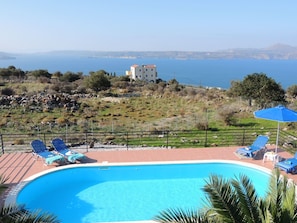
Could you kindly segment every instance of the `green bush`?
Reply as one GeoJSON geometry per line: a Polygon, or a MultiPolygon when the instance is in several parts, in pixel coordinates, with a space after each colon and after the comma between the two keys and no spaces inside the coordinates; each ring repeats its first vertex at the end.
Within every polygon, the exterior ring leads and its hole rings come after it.
{"type": "Polygon", "coordinates": [[[12,88],[6,87],[7,88],[3,88],[1,91],[2,96],[3,95],[10,96],[15,94],[15,92],[12,88]]]}

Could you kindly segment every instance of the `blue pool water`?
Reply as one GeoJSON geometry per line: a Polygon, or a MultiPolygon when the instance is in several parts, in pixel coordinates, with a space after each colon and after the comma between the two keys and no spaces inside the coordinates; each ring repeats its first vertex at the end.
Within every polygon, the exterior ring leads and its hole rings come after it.
{"type": "Polygon", "coordinates": [[[110,166],[79,166],[63,169],[45,174],[29,182],[18,194],[17,199],[17,204],[25,204],[28,209],[41,209],[55,214],[64,223],[80,222],[84,223],[150,220],[161,211],[170,208],[175,208],[193,209],[202,208],[205,204],[205,196],[202,191],[204,185],[210,174],[217,174],[229,178],[233,178],[242,174],[249,176],[254,184],[259,195],[264,195],[269,181],[269,173],[247,166],[229,163],[215,162],[199,163],[169,164],[110,166]]]}

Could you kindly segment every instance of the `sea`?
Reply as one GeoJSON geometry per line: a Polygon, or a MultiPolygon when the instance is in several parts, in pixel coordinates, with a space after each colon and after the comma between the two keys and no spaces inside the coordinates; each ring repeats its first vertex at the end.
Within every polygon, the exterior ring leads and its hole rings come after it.
{"type": "Polygon", "coordinates": [[[81,56],[65,55],[46,55],[31,54],[27,55],[22,55],[18,56],[14,59],[0,59],[0,68],[6,68],[12,65],[25,71],[30,71],[40,69],[44,69],[51,73],[58,71],[63,73],[68,72],[81,72],[86,75],[93,71],[104,70],[109,73],[119,76],[125,75],[125,73],[134,64],[142,65],[152,64],[156,65],[159,78],[165,81],[175,79],[181,84],[196,86],[211,87],[226,89],[230,88],[232,81],[242,81],[247,75],[255,73],[263,73],[274,80],[281,85],[284,90],[293,85],[297,85],[297,60],[267,60],[245,59],[182,59],[158,58],[108,58],[81,56]]]}

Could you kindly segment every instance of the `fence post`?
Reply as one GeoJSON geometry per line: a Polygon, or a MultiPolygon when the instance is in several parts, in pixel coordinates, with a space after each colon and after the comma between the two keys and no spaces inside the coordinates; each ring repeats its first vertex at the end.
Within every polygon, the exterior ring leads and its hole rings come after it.
{"type": "Polygon", "coordinates": [[[128,151],[128,132],[126,132],[126,148],[128,151]]]}
{"type": "Polygon", "coordinates": [[[245,145],[245,129],[243,129],[243,133],[242,146],[245,145]]]}
{"type": "Polygon", "coordinates": [[[169,130],[167,130],[166,133],[166,147],[168,150],[168,142],[169,134],[169,130]]]}
{"type": "Polygon", "coordinates": [[[4,150],[3,136],[2,134],[1,134],[0,136],[1,140],[1,145],[2,153],[3,155],[5,151],[4,150]]]}
{"type": "Polygon", "coordinates": [[[46,135],[47,134],[43,133],[43,140],[46,146],[46,135]]]}
{"type": "Polygon", "coordinates": [[[65,133],[65,140],[67,144],[68,142],[68,125],[66,122],[65,133]]]}
{"type": "Polygon", "coordinates": [[[205,145],[203,146],[207,147],[208,141],[208,132],[206,127],[205,134],[205,145]]]}
{"type": "Polygon", "coordinates": [[[88,141],[88,135],[86,131],[85,136],[86,151],[88,152],[88,144],[87,139],[88,141]]]}

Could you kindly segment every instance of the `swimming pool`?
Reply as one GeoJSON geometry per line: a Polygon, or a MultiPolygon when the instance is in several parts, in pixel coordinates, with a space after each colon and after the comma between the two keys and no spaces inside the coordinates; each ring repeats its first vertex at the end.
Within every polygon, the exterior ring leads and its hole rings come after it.
{"type": "Polygon", "coordinates": [[[86,223],[103,222],[138,221],[143,221],[150,220],[161,211],[170,208],[175,208],[195,209],[203,207],[205,197],[201,189],[204,185],[210,174],[217,174],[228,178],[232,178],[242,173],[250,177],[256,188],[260,196],[264,194],[268,184],[270,171],[264,169],[260,169],[251,164],[247,165],[237,162],[215,161],[202,161],[198,162],[152,163],[114,164],[103,163],[95,165],[94,164],[66,166],[62,168],[58,168],[45,174],[32,177],[28,181],[20,190],[16,198],[17,204],[25,204],[28,209],[41,209],[55,214],[63,223],[78,222],[86,223]]]}

